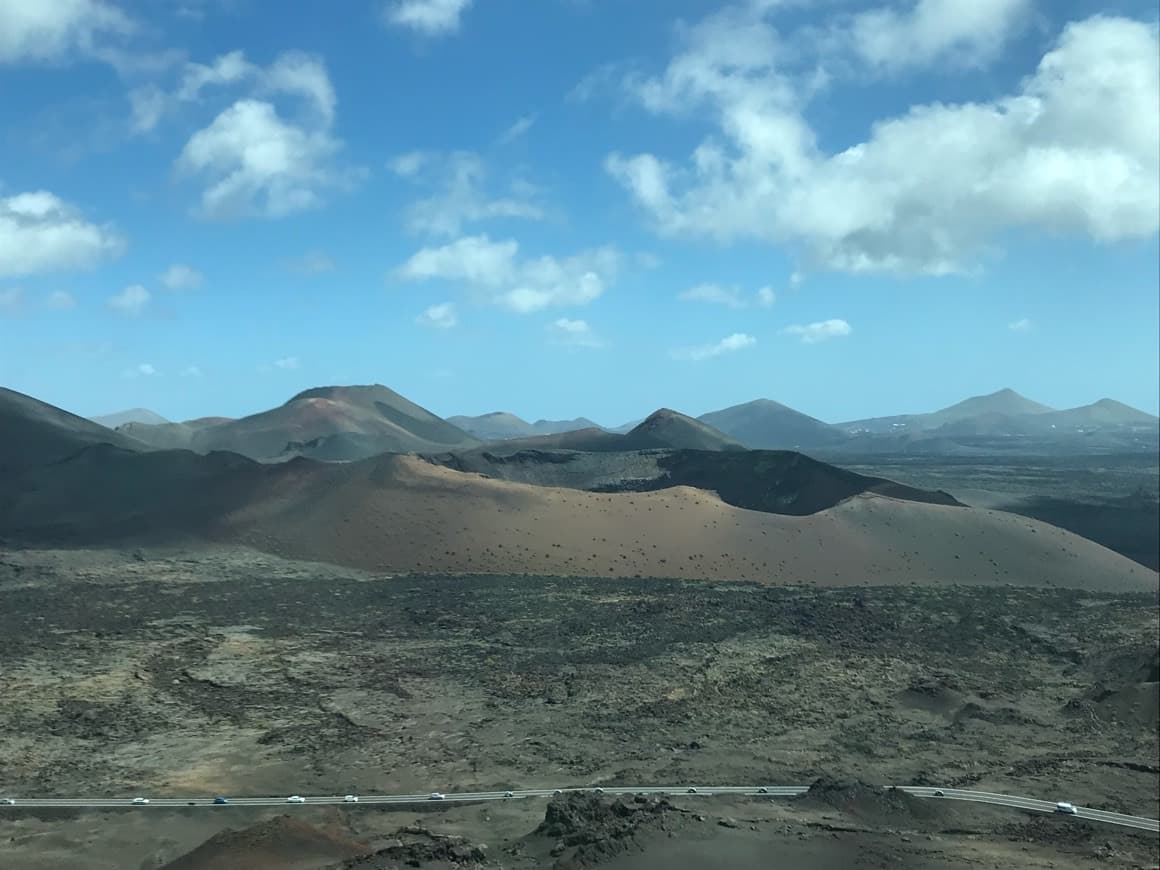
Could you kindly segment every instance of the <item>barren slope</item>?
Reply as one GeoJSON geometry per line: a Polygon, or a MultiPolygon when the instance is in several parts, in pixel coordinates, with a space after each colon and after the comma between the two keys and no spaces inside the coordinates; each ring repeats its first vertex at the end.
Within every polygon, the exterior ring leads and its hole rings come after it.
{"type": "Polygon", "coordinates": [[[8,472],[57,461],[87,446],[99,444],[109,444],[130,450],[146,450],[146,445],[126,435],[23,394],[0,387],[0,472],[8,472]]]}
{"type": "Polygon", "coordinates": [[[325,475],[304,464],[269,480],[269,489],[248,506],[222,519],[229,538],[283,555],[379,570],[691,577],[832,585],[871,583],[993,584],[1012,583],[1114,590],[1156,590],[1157,574],[1088,540],[1032,520],[998,512],[907,502],[881,496],[859,496],[812,516],[794,517],[733,508],[705,491],[682,486],[651,493],[598,494],[495,481],[434,466],[413,457],[392,456],[328,469],[325,475]]]}

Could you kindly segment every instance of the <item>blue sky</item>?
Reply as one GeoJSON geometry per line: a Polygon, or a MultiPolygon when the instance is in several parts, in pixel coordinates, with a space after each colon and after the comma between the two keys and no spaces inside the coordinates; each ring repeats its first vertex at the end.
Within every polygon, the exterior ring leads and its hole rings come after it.
{"type": "Polygon", "coordinates": [[[343,4],[262,0],[0,0],[0,383],[87,416],[142,405],[173,419],[261,411],[312,385],[382,382],[441,415],[507,410],[529,419],[586,416],[612,426],[666,405],[694,415],[765,396],[829,421],[929,410],[1006,386],[1061,408],[1110,396],[1156,414],[1160,400],[1160,116],[1155,3],[1127,1],[1097,4],[1040,0],[821,0],[641,0],[347,0],[343,4]]]}

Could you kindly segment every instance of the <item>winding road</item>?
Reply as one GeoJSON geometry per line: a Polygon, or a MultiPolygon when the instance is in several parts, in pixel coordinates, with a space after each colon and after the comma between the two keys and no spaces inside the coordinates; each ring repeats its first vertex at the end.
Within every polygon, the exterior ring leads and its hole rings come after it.
{"type": "MultiPolygon", "coordinates": [[[[176,797],[148,797],[148,803],[134,804],[131,797],[75,798],[0,798],[13,803],[0,803],[0,811],[25,808],[92,809],[128,808],[146,810],[152,808],[201,807],[227,809],[231,806],[254,807],[321,805],[341,804],[352,807],[363,805],[472,802],[550,797],[557,793],[595,791],[610,795],[680,795],[690,797],[707,797],[715,795],[740,795],[774,798],[789,798],[804,795],[809,786],[653,786],[643,787],[611,786],[600,788],[523,789],[506,792],[472,792],[446,793],[435,799],[433,793],[386,795],[359,795],[356,803],[343,796],[304,796],[301,802],[289,803],[286,796],[264,797],[230,797],[226,805],[213,803],[213,798],[176,797]]],[[[1055,813],[1057,804],[1052,801],[994,793],[932,786],[896,786],[899,790],[920,798],[976,802],[1041,813],[1055,813]]],[[[1077,806],[1073,818],[1160,833],[1160,821],[1151,819],[1077,806]]]]}

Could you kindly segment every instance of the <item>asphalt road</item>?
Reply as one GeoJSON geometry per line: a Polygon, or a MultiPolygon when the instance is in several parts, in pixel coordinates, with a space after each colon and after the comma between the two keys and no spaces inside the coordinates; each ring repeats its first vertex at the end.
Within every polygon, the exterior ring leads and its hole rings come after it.
{"type": "MultiPolygon", "coordinates": [[[[131,808],[143,810],[154,808],[203,807],[226,809],[231,806],[256,807],[342,804],[347,806],[393,804],[434,803],[430,793],[390,795],[358,795],[358,803],[348,803],[343,796],[303,796],[303,803],[287,803],[287,796],[269,797],[229,797],[226,805],[214,804],[211,797],[148,797],[148,804],[134,805],[131,797],[97,798],[13,798],[14,804],[0,804],[0,811],[24,808],[60,808],[83,809],[131,808]]],[[[807,786],[697,786],[693,793],[688,786],[657,786],[653,787],[604,787],[602,792],[609,795],[682,795],[690,797],[732,794],[774,798],[796,797],[809,791],[807,786]]],[[[1055,813],[1056,802],[1025,797],[932,786],[897,786],[900,790],[915,796],[929,799],[972,801],[1034,812],[1055,813]]],[[[549,797],[558,792],[579,792],[596,790],[583,788],[528,789],[505,792],[477,792],[445,793],[438,802],[471,802],[549,797]]],[[[1076,818],[1160,833],[1160,821],[1077,806],[1076,818]]]]}

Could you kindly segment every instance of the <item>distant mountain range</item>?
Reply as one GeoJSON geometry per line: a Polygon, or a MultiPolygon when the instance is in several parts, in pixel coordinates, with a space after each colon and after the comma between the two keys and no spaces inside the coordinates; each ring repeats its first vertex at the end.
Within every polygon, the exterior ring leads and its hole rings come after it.
{"type": "Polygon", "coordinates": [[[931,413],[887,416],[830,424],[771,400],[760,399],[694,417],[664,408],[643,419],[610,429],[587,418],[528,422],[509,412],[442,419],[382,385],[321,387],[300,393],[281,406],[238,419],[208,417],[174,424],[143,408],[95,418],[100,424],[121,421],[114,430],[134,443],[157,449],[190,449],[200,453],[229,450],[263,462],[284,461],[299,456],[332,461],[350,461],[382,453],[435,453],[482,448],[561,450],[605,452],[659,448],[726,450],[753,449],[806,451],[829,457],[893,454],[966,456],[987,455],[1103,453],[1160,449],[1160,418],[1107,398],[1079,408],[1057,410],[1027,398],[1010,389],[970,398],[931,413]]]}

